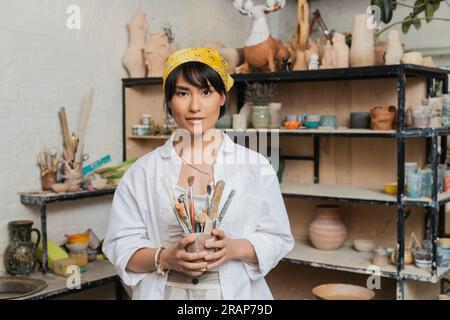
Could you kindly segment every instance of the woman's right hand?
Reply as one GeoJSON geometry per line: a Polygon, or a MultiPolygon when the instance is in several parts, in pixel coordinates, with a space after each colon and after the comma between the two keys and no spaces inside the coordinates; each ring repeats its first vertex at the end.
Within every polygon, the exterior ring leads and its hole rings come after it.
{"type": "Polygon", "coordinates": [[[196,242],[196,236],[190,235],[185,237],[176,243],[168,247],[161,252],[160,261],[161,267],[164,269],[175,270],[184,274],[195,277],[200,276],[206,271],[207,263],[204,259],[208,252],[205,251],[197,253],[190,253],[186,251],[186,247],[190,244],[196,242]]]}

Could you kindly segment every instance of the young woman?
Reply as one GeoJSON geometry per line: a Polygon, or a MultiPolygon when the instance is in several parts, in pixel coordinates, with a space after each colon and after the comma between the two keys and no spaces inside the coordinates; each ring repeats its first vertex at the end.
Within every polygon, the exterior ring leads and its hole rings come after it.
{"type": "Polygon", "coordinates": [[[225,112],[227,93],[233,85],[233,80],[227,72],[227,64],[215,49],[203,48],[191,48],[174,52],[167,61],[163,78],[167,111],[172,115],[179,128],[164,145],[142,157],[129,169],[121,180],[114,196],[110,222],[103,246],[103,251],[116,268],[124,283],[133,287],[133,299],[273,299],[272,294],[264,279],[265,275],[293,248],[294,242],[276,173],[269,162],[263,155],[234,143],[224,132],[215,129],[215,123],[225,112]],[[206,244],[208,252],[188,253],[185,248],[197,240],[195,235],[183,236],[183,230],[178,222],[170,200],[165,191],[167,185],[177,199],[189,189],[188,180],[192,175],[195,179],[192,187],[195,208],[204,209],[207,193],[222,179],[225,185],[219,208],[222,208],[231,190],[235,190],[235,194],[220,225],[212,231],[215,240],[206,244]]]}

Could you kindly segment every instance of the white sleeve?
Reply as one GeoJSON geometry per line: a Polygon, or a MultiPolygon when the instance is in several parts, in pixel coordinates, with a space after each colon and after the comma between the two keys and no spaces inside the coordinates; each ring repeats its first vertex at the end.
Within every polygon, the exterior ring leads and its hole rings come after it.
{"type": "Polygon", "coordinates": [[[134,193],[124,181],[125,177],[123,177],[114,195],[109,226],[103,244],[103,252],[116,269],[123,282],[129,286],[135,286],[148,274],[144,273],[135,273],[126,269],[129,260],[136,251],[142,248],[151,248],[156,247],[148,238],[147,230],[142,213],[138,207],[134,193]]]}
{"type": "Polygon", "coordinates": [[[294,248],[294,240],[291,231],[286,209],[280,188],[277,176],[274,170],[270,170],[272,174],[267,174],[261,177],[261,189],[254,189],[266,197],[259,198],[262,204],[259,208],[260,212],[257,214],[258,218],[258,222],[256,230],[244,236],[253,246],[258,259],[258,264],[243,262],[251,280],[256,280],[267,275],[279,262],[283,258],[294,248]]]}

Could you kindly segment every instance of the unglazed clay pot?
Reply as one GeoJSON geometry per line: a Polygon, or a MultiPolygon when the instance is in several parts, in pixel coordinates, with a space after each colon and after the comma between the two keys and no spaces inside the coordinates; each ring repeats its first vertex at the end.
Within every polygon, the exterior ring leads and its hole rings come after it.
{"type": "Polygon", "coordinates": [[[352,35],[352,43],[350,51],[350,64],[352,67],[365,66],[371,66],[375,64],[374,32],[374,31],[367,27],[367,14],[359,14],[354,16],[353,30],[352,35]]]}
{"type": "Polygon", "coordinates": [[[340,214],[339,206],[333,205],[318,205],[316,211],[316,216],[309,227],[309,237],[314,247],[320,250],[336,250],[340,248],[346,239],[347,234],[347,230],[341,219],[340,214]]]}
{"type": "Polygon", "coordinates": [[[392,106],[376,106],[371,109],[371,130],[390,130],[394,129],[394,123],[396,115],[396,107],[392,106]]]}
{"type": "Polygon", "coordinates": [[[345,41],[345,37],[344,35],[339,33],[335,33],[333,37],[333,47],[335,55],[336,68],[348,68],[349,66],[349,54],[350,50],[345,41]]]}
{"type": "Polygon", "coordinates": [[[400,41],[399,33],[397,30],[393,30],[389,32],[388,41],[388,46],[385,57],[385,61],[386,65],[396,64],[400,64],[401,59],[403,55],[403,50],[402,45],[400,41]]]}

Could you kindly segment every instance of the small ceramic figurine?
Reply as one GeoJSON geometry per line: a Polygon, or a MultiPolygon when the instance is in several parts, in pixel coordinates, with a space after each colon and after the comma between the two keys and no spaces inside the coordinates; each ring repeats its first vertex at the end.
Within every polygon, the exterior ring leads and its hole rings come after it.
{"type": "Polygon", "coordinates": [[[396,30],[391,30],[388,36],[388,46],[385,57],[385,61],[386,65],[397,64],[399,64],[403,54],[403,50],[401,42],[400,43],[399,32],[396,30]]]}
{"type": "Polygon", "coordinates": [[[319,59],[318,54],[313,54],[310,56],[310,60],[308,66],[308,70],[318,70],[319,68],[319,59]]]}
{"type": "Polygon", "coordinates": [[[166,34],[163,32],[156,33],[150,33],[150,38],[149,42],[145,45],[143,49],[145,60],[145,64],[147,68],[147,77],[162,77],[164,68],[164,64],[168,57],[171,53],[171,49],[166,34]]]}
{"type": "Polygon", "coordinates": [[[81,182],[83,178],[83,175],[81,171],[81,167],[78,169],[72,169],[69,165],[67,161],[64,161],[64,164],[65,174],[61,175],[64,180],[65,178],[65,184],[69,185],[68,186],[68,190],[67,191],[71,192],[75,192],[80,190],[81,182]]]}
{"type": "Polygon", "coordinates": [[[127,26],[129,37],[128,49],[123,58],[122,62],[128,73],[130,77],[137,78],[145,77],[146,73],[146,70],[142,53],[142,50],[144,46],[146,41],[146,37],[148,30],[148,25],[145,16],[145,12],[138,12],[129,22],[127,26]]]}

